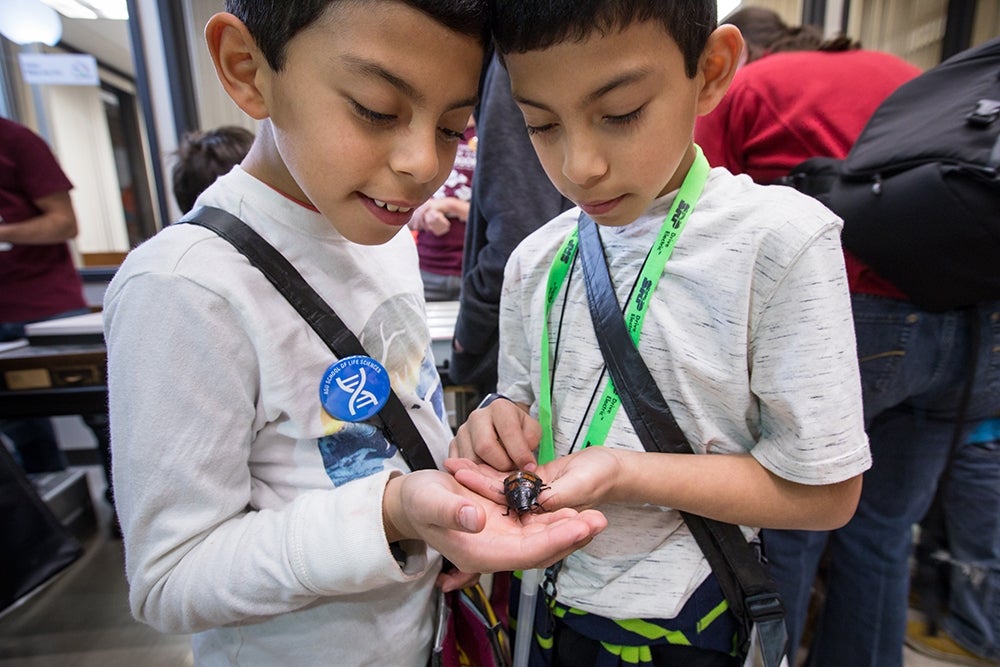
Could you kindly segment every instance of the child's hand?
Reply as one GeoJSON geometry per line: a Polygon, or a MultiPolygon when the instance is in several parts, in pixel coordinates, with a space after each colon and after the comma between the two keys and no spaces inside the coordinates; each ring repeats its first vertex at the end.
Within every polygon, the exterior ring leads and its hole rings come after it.
{"type": "Polygon", "coordinates": [[[494,401],[486,407],[474,410],[458,431],[450,446],[449,456],[487,463],[491,467],[499,471],[520,470],[533,470],[536,466],[535,455],[541,435],[541,428],[538,422],[528,414],[526,408],[507,400],[501,399],[494,401]]]}
{"type": "Polygon", "coordinates": [[[451,218],[466,222],[469,211],[469,203],[454,197],[444,197],[429,200],[415,210],[408,225],[412,230],[426,231],[436,236],[441,236],[447,233],[451,227],[451,218]]]}
{"type": "Polygon", "coordinates": [[[498,503],[465,487],[444,471],[424,470],[396,477],[387,484],[382,504],[387,540],[416,539],[424,541],[445,556],[462,572],[488,572],[546,567],[585,545],[606,527],[606,518],[594,509],[581,512],[572,509],[521,516],[507,512],[506,503],[498,503]]]}
{"type": "Polygon", "coordinates": [[[436,579],[436,586],[446,593],[462,589],[477,583],[481,575],[478,573],[469,573],[463,572],[457,569],[452,569],[446,572],[441,572],[436,579]]]}
{"type": "MultiPolygon", "coordinates": [[[[618,455],[614,450],[601,447],[592,447],[559,458],[534,470],[545,486],[537,499],[543,511],[571,508],[581,511],[595,507],[605,502],[621,499],[616,497],[617,483],[622,473],[618,455]]],[[[501,504],[506,502],[503,489],[503,481],[511,473],[495,469],[486,464],[458,458],[450,458],[445,461],[445,467],[460,483],[479,494],[501,504]]]]}
{"type": "Polygon", "coordinates": [[[497,504],[506,505],[506,499],[503,488],[503,481],[512,472],[503,470],[498,470],[484,463],[478,463],[468,458],[447,458],[444,463],[444,468],[453,475],[462,485],[497,504]]]}
{"type": "Polygon", "coordinates": [[[539,500],[547,510],[567,507],[582,510],[598,506],[603,503],[623,499],[618,497],[619,483],[623,473],[618,451],[601,446],[593,446],[556,459],[540,467],[535,471],[549,488],[540,495],[539,500]]]}
{"type": "Polygon", "coordinates": [[[420,206],[414,211],[408,224],[409,228],[416,231],[426,231],[438,236],[445,234],[450,228],[450,222],[437,204],[438,200],[431,199],[420,206]]]}

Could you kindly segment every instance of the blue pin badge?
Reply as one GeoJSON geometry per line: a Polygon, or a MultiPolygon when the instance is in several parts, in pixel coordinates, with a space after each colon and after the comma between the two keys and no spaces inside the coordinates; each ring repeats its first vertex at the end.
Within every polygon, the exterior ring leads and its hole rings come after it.
{"type": "Polygon", "coordinates": [[[379,412],[390,394],[391,386],[389,375],[384,366],[374,359],[363,355],[354,355],[340,359],[329,366],[324,373],[319,388],[320,400],[323,407],[332,417],[345,421],[356,422],[365,420],[379,412]]]}

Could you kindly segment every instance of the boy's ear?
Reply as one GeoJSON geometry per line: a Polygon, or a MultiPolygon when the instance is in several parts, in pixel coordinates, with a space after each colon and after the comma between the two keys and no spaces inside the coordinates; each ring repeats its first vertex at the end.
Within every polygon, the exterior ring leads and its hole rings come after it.
{"type": "Polygon", "coordinates": [[[735,26],[728,24],[718,26],[710,35],[700,61],[701,74],[703,78],[703,84],[698,101],[698,115],[705,115],[714,109],[727,91],[739,66],[744,43],[741,33],[735,26]]]}
{"type": "Polygon", "coordinates": [[[230,13],[218,13],[210,18],[205,29],[206,42],[219,79],[226,92],[243,111],[256,120],[261,120],[269,115],[265,98],[260,89],[260,74],[265,74],[269,68],[263,56],[243,22],[230,13]]]}

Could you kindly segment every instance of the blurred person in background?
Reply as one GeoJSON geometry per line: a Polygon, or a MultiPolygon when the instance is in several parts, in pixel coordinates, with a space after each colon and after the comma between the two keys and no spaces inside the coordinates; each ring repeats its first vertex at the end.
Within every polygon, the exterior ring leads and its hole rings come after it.
{"type": "Polygon", "coordinates": [[[183,136],[179,147],[175,154],[176,161],[172,169],[172,185],[175,198],[182,212],[187,212],[194,208],[197,197],[220,176],[227,173],[246,156],[254,139],[254,134],[245,128],[237,126],[222,126],[211,130],[190,132],[183,136]]]}
{"type": "MultiPolygon", "coordinates": [[[[987,304],[972,313],[927,313],[909,302],[906,294],[845,249],[845,264],[852,297],[866,421],[874,463],[865,476],[859,509],[847,526],[832,532],[764,530],[765,549],[788,612],[791,663],[804,634],[811,599],[818,609],[807,664],[901,666],[908,611],[909,558],[913,550],[912,529],[925,515],[940,481],[945,478],[953,438],[957,460],[970,445],[956,430],[967,430],[997,406],[1000,304],[987,304]],[[824,594],[813,597],[813,584],[825,553],[824,594]],[[977,373],[969,378],[970,359],[975,357],[977,373]],[[961,396],[968,386],[970,399],[963,407],[961,396]]],[[[876,109],[897,87],[921,73],[919,69],[890,54],[870,51],[842,35],[828,40],[812,26],[789,27],[771,10],[747,7],[727,18],[747,36],[746,60],[721,104],[696,125],[696,139],[711,162],[764,183],[774,183],[805,159],[818,156],[844,158],[876,109]]],[[[982,531],[991,521],[996,525],[998,488],[963,509],[963,521],[954,523],[949,532],[963,531],[958,541],[984,539],[982,531]]],[[[983,608],[979,614],[963,614],[966,647],[988,656],[990,628],[981,619],[1000,616],[996,609],[983,608]],[[978,629],[967,621],[979,619],[978,629]]],[[[976,482],[999,463],[994,450],[992,458],[979,456],[980,466],[951,466],[950,485],[960,489],[982,488],[976,482]]],[[[973,580],[956,574],[952,586],[969,588],[973,580]]],[[[956,594],[966,601],[983,600],[982,591],[956,594]]],[[[955,651],[953,657],[971,659],[955,651]]]]}
{"type": "Polygon", "coordinates": [[[470,116],[466,131],[459,143],[454,166],[447,180],[431,199],[416,209],[408,226],[415,232],[421,276],[424,284],[425,300],[430,301],[457,301],[461,290],[461,284],[463,249],[477,158],[477,138],[475,120],[470,116]]]}

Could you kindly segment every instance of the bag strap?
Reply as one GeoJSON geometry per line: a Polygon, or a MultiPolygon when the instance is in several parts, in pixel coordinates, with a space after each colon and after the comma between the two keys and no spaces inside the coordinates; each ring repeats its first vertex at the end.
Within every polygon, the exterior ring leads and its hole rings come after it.
{"type": "MultiPolygon", "coordinates": [[[[578,223],[581,259],[591,316],[602,354],[622,404],[645,449],[650,452],[694,453],[671,412],[653,377],[628,333],[620,306],[614,291],[596,224],[588,215],[582,213],[578,223]]],[[[753,546],[747,542],[738,526],[681,511],[682,517],[708,560],[730,607],[744,627],[743,654],[748,652],[752,626],[756,625],[766,667],[777,667],[785,653],[787,637],[782,603],[753,546]]]]}
{"type": "MultiPolygon", "coordinates": [[[[336,313],[279,252],[239,218],[221,209],[204,205],[185,215],[179,222],[195,224],[209,229],[231,244],[266,276],[272,284],[300,314],[339,359],[353,355],[369,356],[361,343],[336,313]]],[[[411,470],[438,468],[425,441],[394,391],[390,391],[387,400],[377,416],[389,441],[396,444],[411,470]]]]}

